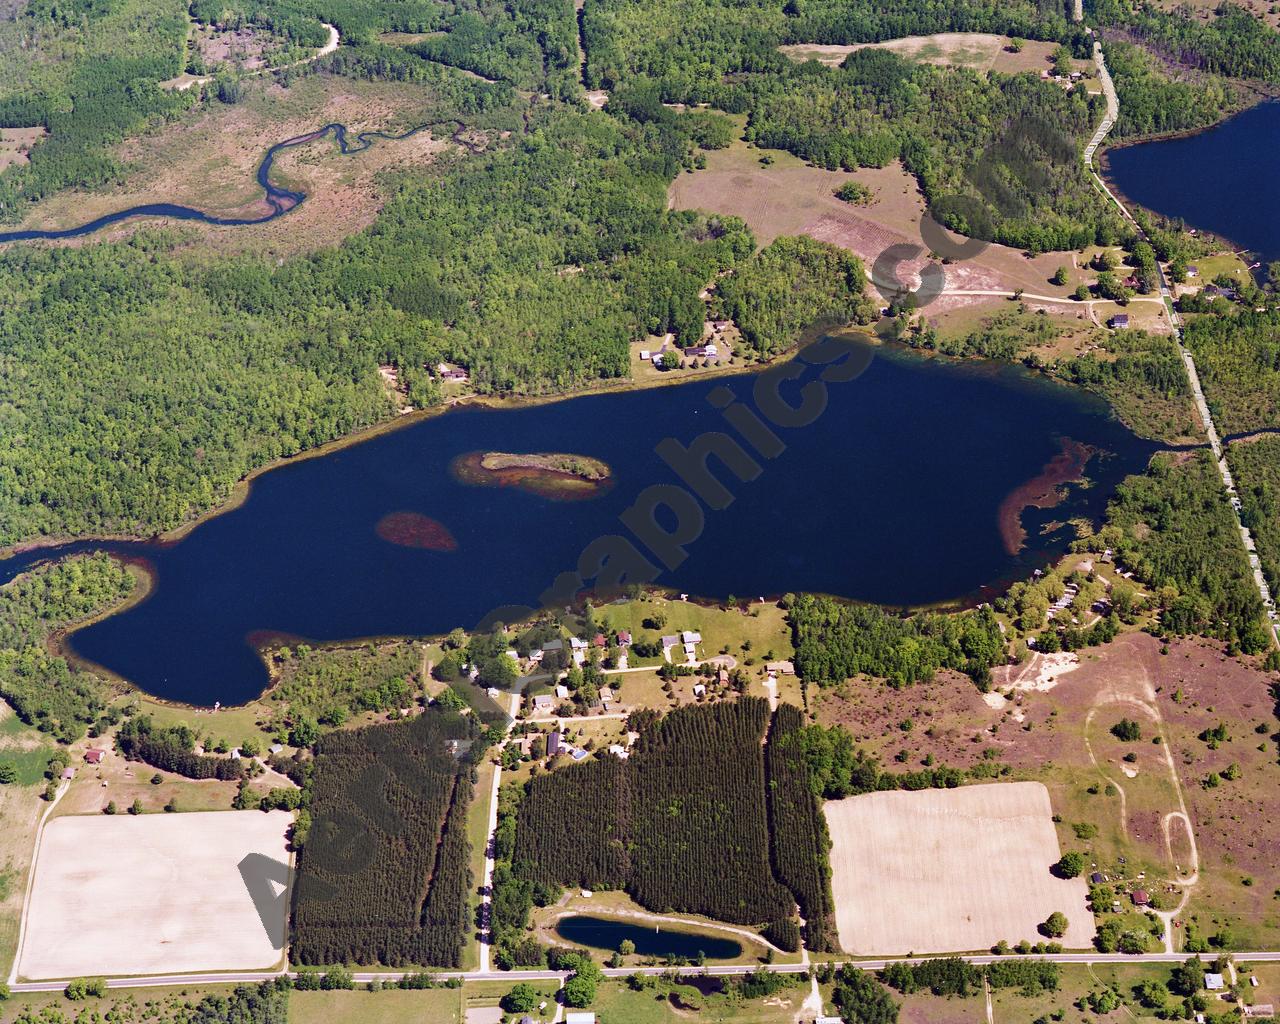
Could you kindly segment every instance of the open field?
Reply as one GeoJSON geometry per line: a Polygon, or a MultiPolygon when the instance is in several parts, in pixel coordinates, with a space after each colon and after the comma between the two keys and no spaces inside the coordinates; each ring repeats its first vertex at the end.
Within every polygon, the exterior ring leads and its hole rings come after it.
{"type": "Polygon", "coordinates": [[[900,954],[917,950],[960,951],[984,949],[1001,940],[1041,942],[1036,926],[1056,910],[1066,914],[1071,925],[1062,940],[1067,949],[1089,947],[1093,936],[1093,921],[1085,906],[1085,881],[1055,879],[1049,868],[1060,856],[1048,793],[1041,784],[976,785],[952,790],[874,793],[826,803],[824,810],[833,843],[831,864],[841,947],[855,954],[900,954]]]}
{"type": "Polygon", "coordinates": [[[288,812],[248,812],[59,818],[48,823],[41,840],[18,974],[29,979],[268,968],[279,961],[287,898],[273,902],[275,943],[267,932],[237,867],[249,853],[287,862],[284,834],[293,817],[288,812]]]}
{"type": "Polygon", "coordinates": [[[0,831],[0,973],[6,978],[16,953],[27,876],[40,818],[48,805],[40,798],[42,784],[26,786],[14,784],[0,787],[0,820],[4,826],[0,831]]]}
{"type": "Polygon", "coordinates": [[[459,989],[434,989],[422,991],[389,990],[380,992],[336,991],[295,991],[290,994],[289,1024],[419,1024],[424,1021],[433,1024],[454,1024],[462,1020],[462,999],[459,989]]]}
{"type": "MultiPolygon", "coordinates": [[[[158,770],[142,761],[129,761],[116,751],[112,739],[100,738],[83,745],[85,750],[94,745],[107,752],[99,765],[89,765],[83,761],[83,749],[77,747],[72,756],[73,777],[53,813],[57,816],[97,814],[103,812],[111,802],[122,813],[137,801],[144,812],[160,812],[172,800],[179,812],[222,811],[230,808],[238,790],[238,782],[212,779],[194,780],[173,772],[158,770]],[[161,781],[153,781],[158,775],[161,781]]],[[[264,794],[273,787],[291,787],[289,779],[268,768],[264,773],[254,778],[250,788],[255,794],[264,794]]]]}
{"type": "MultiPolygon", "coordinates": [[[[877,257],[893,244],[921,245],[920,257],[903,262],[896,271],[901,283],[915,288],[920,270],[927,262],[919,227],[926,205],[915,180],[898,163],[851,172],[830,171],[808,165],[788,152],[767,150],[773,161],[768,167],[759,164],[764,151],[737,140],[726,149],[707,152],[707,169],[679,175],[668,189],[672,208],[705,210],[744,218],[762,246],[780,235],[805,235],[843,247],[861,257],[869,272],[877,257]],[[835,198],[834,189],[852,179],[870,188],[873,198],[869,205],[854,207],[835,198]]],[[[1061,298],[1060,311],[1073,316],[1080,310],[1070,296],[1077,284],[1093,278],[1077,268],[1070,253],[1046,253],[1031,257],[1005,246],[990,244],[976,258],[944,266],[947,292],[1009,292],[1019,288],[1035,294],[1061,298]],[[1048,283],[1059,266],[1067,266],[1068,284],[1059,287],[1048,283]]],[[[1008,295],[944,294],[927,307],[929,317],[965,306],[998,307],[1008,295]]]]}
{"type": "MultiPolygon", "coordinates": [[[[1047,42],[1025,41],[1017,54],[1009,50],[1009,37],[987,33],[950,32],[924,36],[908,36],[882,42],[848,45],[808,44],[794,44],[781,47],[782,52],[795,61],[817,60],[830,66],[837,66],[853,51],[867,47],[892,51],[909,60],[939,65],[964,67],[980,73],[995,71],[1003,73],[1037,72],[1052,68],[1052,56],[1057,44],[1047,42]]],[[[1090,61],[1073,60],[1075,70],[1086,72],[1091,68],[1090,61]]]]}
{"type": "Polygon", "coordinates": [[[1254,659],[1228,657],[1216,643],[1189,639],[1171,639],[1164,654],[1158,639],[1137,632],[1124,635],[1108,646],[1080,651],[1074,669],[1053,672],[1042,687],[1025,683],[1009,691],[1020,670],[997,674],[996,687],[1012,695],[985,740],[1014,777],[1041,780],[1050,791],[1063,849],[1080,849],[1120,892],[1143,886],[1173,910],[1186,891],[1190,903],[1173,919],[1174,948],[1180,948],[1189,922],[1202,939],[1223,933],[1237,948],[1269,948],[1280,940],[1280,904],[1272,896],[1280,886],[1280,843],[1271,831],[1254,825],[1280,817],[1280,766],[1276,762],[1274,703],[1269,691],[1275,676],[1260,670],[1254,659]],[[1198,856],[1198,876],[1191,886],[1176,884],[1192,870],[1190,843],[1181,820],[1182,800],[1191,819],[1198,856]],[[1109,732],[1125,716],[1139,724],[1140,739],[1125,744],[1109,732]],[[1228,738],[1214,744],[1198,737],[1223,722],[1228,738]],[[1175,784],[1166,751],[1178,776],[1175,784]]]}
{"type": "Polygon", "coordinates": [[[37,144],[48,134],[45,128],[37,126],[29,128],[0,128],[0,172],[8,167],[28,163],[30,149],[37,144]]]}
{"type": "MultiPolygon", "coordinates": [[[[258,216],[268,211],[254,174],[268,147],[335,121],[351,129],[402,130],[418,123],[424,97],[420,88],[402,84],[362,82],[312,74],[286,89],[262,79],[247,86],[243,103],[217,106],[145,138],[130,140],[117,147],[116,156],[131,168],[126,184],[92,193],[64,191],[35,206],[20,227],[50,229],[71,227],[104,214],[138,204],[165,201],[193,207],[222,216],[258,216]]],[[[225,228],[184,222],[183,228],[222,250],[253,251],[272,256],[292,255],[333,244],[371,224],[383,201],[378,176],[430,161],[451,144],[423,133],[398,142],[378,141],[368,151],[344,157],[331,137],[295,148],[277,156],[273,177],[277,183],[308,194],[308,200],[284,217],[262,225],[225,228]]],[[[93,239],[126,236],[147,220],[130,220],[94,235],[93,239]]]]}

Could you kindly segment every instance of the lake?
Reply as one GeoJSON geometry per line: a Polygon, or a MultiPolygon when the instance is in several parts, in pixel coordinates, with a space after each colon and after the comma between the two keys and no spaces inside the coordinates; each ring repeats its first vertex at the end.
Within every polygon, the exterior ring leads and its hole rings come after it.
{"type": "Polygon", "coordinates": [[[1109,149],[1106,154],[1106,176],[1128,198],[1162,215],[1181,218],[1191,225],[1219,235],[1256,254],[1263,264],[1280,258],[1280,138],[1280,101],[1267,101],[1249,109],[1204,132],[1192,136],[1109,149]]]}
{"type": "MultiPolygon", "coordinates": [[[[1061,555],[1072,539],[1071,517],[1099,520],[1117,481],[1143,469],[1155,446],[1132,435],[1098,398],[1013,365],[926,359],[894,348],[878,348],[857,380],[821,382],[839,369],[793,361],[778,370],[801,375],[779,392],[794,407],[815,388],[826,392],[826,408],[809,426],[774,426],[771,434],[786,450],[756,457],[759,474],[745,483],[713,457],[709,466],[731,502],[717,511],[698,501],[654,448],[668,437],[688,446],[707,431],[741,437],[726,419],[747,424],[765,375],[751,374],[511,408],[462,407],[315,458],[292,461],[258,478],[242,506],[207,521],[176,543],[80,543],[0,560],[0,583],[44,557],[97,547],[146,561],[155,578],[147,600],[73,634],[72,651],[162,698],[200,705],[241,703],[258,695],[269,681],[256,645],[276,636],[318,642],[384,635],[425,636],[474,625],[503,605],[537,606],[560,574],[589,566],[583,549],[602,536],[651,560],[656,584],[714,599],[810,591],[901,607],[980,599],[1061,555]],[[577,453],[612,466],[612,484],[583,500],[560,500],[519,487],[476,487],[449,471],[455,458],[476,451],[577,453]],[[644,493],[688,498],[679,514],[660,506],[639,526],[647,541],[686,528],[695,512],[706,520],[668,568],[620,517],[644,493]],[[1070,487],[1057,508],[1036,507],[1047,467],[1062,465],[1066,449],[1087,452],[1088,487],[1070,487]],[[1015,530],[1027,543],[1014,552],[1008,535],[1011,499],[1015,530]],[[724,413],[709,400],[738,399],[724,413]]],[[[502,611],[497,618],[516,622],[520,611],[502,611]]],[[[547,599],[556,607],[568,600],[560,591],[547,599]]]]}
{"type": "Polygon", "coordinates": [[[630,940],[635,944],[635,953],[642,956],[663,957],[670,955],[693,959],[701,953],[709,960],[730,960],[742,955],[742,946],[736,941],[703,933],[663,930],[614,919],[581,915],[571,915],[559,919],[555,929],[557,936],[574,945],[616,952],[621,941],[630,940]]]}

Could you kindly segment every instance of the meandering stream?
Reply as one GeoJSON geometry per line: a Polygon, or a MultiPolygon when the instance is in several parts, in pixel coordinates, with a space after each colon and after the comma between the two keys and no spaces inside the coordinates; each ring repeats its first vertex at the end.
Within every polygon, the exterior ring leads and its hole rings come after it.
{"type": "Polygon", "coordinates": [[[0,232],[0,243],[30,240],[55,240],[87,236],[119,222],[138,217],[163,217],[228,227],[262,224],[283,216],[304,202],[308,194],[283,188],[270,180],[273,163],[279,152],[330,136],[334,138],[342,155],[352,155],[365,151],[377,141],[400,141],[443,124],[455,125],[450,137],[461,144],[460,133],[466,129],[459,121],[446,121],[420,125],[398,134],[376,131],[356,132],[353,142],[346,125],[333,122],[313,131],[277,143],[268,149],[257,169],[256,177],[270,211],[257,217],[221,217],[192,207],[170,203],[141,204],[107,214],[81,225],[65,229],[28,229],[0,232]]]}

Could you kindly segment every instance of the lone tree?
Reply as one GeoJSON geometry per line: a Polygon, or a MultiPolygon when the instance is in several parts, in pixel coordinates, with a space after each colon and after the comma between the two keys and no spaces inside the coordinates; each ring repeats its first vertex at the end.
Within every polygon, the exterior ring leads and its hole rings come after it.
{"type": "Polygon", "coordinates": [[[1138,723],[1127,718],[1123,718],[1110,728],[1110,732],[1118,739],[1128,742],[1138,741],[1141,737],[1141,729],[1138,723]]]}
{"type": "Polygon", "coordinates": [[[1065,915],[1060,912],[1054,911],[1039,927],[1040,934],[1050,938],[1060,938],[1064,936],[1067,930],[1069,922],[1065,915]]]}
{"type": "Polygon", "coordinates": [[[1072,879],[1080,876],[1086,867],[1085,857],[1082,853],[1073,851],[1062,856],[1052,869],[1057,876],[1066,879],[1072,879]]]}
{"type": "Polygon", "coordinates": [[[519,983],[509,992],[500,999],[501,1008],[509,1013],[518,1014],[526,1014],[535,1008],[540,1000],[537,990],[527,983],[519,983]]]}

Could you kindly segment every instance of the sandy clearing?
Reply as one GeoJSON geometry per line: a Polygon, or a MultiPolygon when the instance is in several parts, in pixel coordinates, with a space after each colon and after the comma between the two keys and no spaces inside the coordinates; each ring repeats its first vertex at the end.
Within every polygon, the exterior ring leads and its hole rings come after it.
{"type": "MultiPolygon", "coordinates": [[[[1008,48],[1009,37],[985,33],[950,32],[924,36],[908,36],[876,43],[844,45],[800,43],[780,47],[781,52],[795,61],[816,60],[829,66],[839,66],[852,51],[865,48],[887,49],[906,59],[943,66],[965,67],[981,73],[994,71],[1004,73],[1036,72],[1052,67],[1052,56],[1057,44],[1024,40],[1019,52],[1015,53],[1008,48]]],[[[1074,69],[1086,72],[1090,66],[1087,60],[1073,60],[1074,69]]]]}
{"type": "MultiPolygon", "coordinates": [[[[49,822],[42,836],[19,964],[19,976],[35,980],[91,975],[123,975],[270,968],[280,960],[240,875],[238,864],[250,852],[287,863],[285,833],[293,817],[287,812],[231,811],[177,814],[60,817],[49,822]]],[[[287,898],[271,904],[280,917],[274,929],[282,935],[287,898]]]]}
{"type": "Polygon", "coordinates": [[[1094,935],[1093,919],[1086,906],[1086,881],[1054,878],[1049,869],[1060,855],[1047,788],[1038,782],[970,786],[949,790],[879,792],[826,803],[824,810],[833,843],[831,862],[840,943],[847,952],[859,955],[954,952],[986,949],[999,941],[1042,941],[1036,926],[1056,910],[1065,913],[1071,925],[1062,941],[1067,948],[1088,948],[1094,935]]]}

